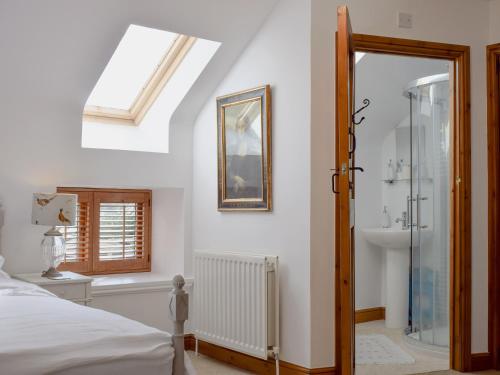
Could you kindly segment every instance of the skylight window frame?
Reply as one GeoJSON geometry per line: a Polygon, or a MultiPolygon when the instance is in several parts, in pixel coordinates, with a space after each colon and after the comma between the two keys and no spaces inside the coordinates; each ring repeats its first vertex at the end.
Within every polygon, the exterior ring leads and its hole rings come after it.
{"type": "Polygon", "coordinates": [[[137,95],[131,107],[127,110],[108,107],[88,105],[84,106],[83,120],[92,122],[124,124],[138,126],[144,118],[148,111],[160,94],[167,83],[174,74],[198,38],[190,36],[179,34],[176,38],[172,45],[161,60],[149,79],[137,95]]]}

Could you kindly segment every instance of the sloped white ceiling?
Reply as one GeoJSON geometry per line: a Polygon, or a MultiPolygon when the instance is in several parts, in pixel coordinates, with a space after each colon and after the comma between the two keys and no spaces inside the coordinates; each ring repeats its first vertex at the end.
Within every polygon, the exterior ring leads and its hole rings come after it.
{"type": "Polygon", "coordinates": [[[399,122],[409,115],[409,100],[403,96],[403,91],[411,81],[425,76],[448,72],[448,62],[444,60],[429,59],[380,54],[367,53],[356,65],[356,85],[355,89],[356,103],[356,108],[361,107],[363,98],[369,98],[371,102],[370,106],[356,117],[358,121],[363,116],[367,117],[359,129],[363,136],[376,142],[380,142],[399,122]]]}
{"type": "Polygon", "coordinates": [[[127,28],[132,23],[155,28],[168,30],[222,42],[221,48],[176,113],[176,121],[192,121],[203,103],[259,28],[275,4],[277,0],[139,0],[93,0],[77,1],[55,0],[0,1],[0,48],[2,55],[0,62],[0,73],[9,76],[9,80],[2,80],[1,101],[6,104],[20,99],[17,95],[39,98],[41,104],[46,100],[60,101],[61,106],[79,107],[82,111],[87,98],[127,28]],[[14,86],[27,88],[20,91],[14,86]]]}

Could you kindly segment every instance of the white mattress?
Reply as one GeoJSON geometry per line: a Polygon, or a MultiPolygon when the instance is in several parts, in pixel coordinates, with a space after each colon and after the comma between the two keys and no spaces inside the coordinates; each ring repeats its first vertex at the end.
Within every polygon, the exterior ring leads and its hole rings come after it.
{"type": "Polygon", "coordinates": [[[34,285],[11,279],[0,278],[0,374],[19,375],[63,374],[68,375],[101,375],[119,372],[120,375],[144,375],[171,374],[174,352],[169,334],[112,313],[79,305],[56,297],[47,291],[34,285]]]}

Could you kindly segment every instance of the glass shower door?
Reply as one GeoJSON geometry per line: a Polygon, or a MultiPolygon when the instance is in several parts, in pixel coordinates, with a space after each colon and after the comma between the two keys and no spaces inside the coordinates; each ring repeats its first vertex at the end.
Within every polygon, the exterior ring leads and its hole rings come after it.
{"type": "Polygon", "coordinates": [[[410,219],[411,242],[410,253],[410,319],[411,333],[412,337],[421,341],[424,316],[423,311],[421,269],[422,265],[421,258],[421,241],[420,232],[418,227],[419,219],[419,206],[418,202],[420,187],[419,158],[420,150],[419,146],[420,128],[420,123],[421,119],[419,115],[421,108],[422,100],[420,90],[409,90],[410,102],[410,161],[411,169],[410,192],[407,201],[408,214],[410,219]]]}
{"type": "Polygon", "coordinates": [[[410,194],[407,199],[408,213],[410,220],[411,239],[410,258],[410,336],[424,343],[441,347],[449,347],[449,198],[449,83],[446,74],[436,78],[428,77],[424,84],[418,85],[409,90],[410,104],[411,171],[410,194]]]}

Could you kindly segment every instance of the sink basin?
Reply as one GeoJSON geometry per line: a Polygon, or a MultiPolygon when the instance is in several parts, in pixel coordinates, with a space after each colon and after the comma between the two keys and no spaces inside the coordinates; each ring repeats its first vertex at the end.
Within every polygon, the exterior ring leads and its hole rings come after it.
{"type": "MultiPolygon", "coordinates": [[[[375,245],[383,248],[400,249],[407,249],[410,245],[410,229],[404,230],[398,228],[366,228],[361,230],[366,240],[375,245]]],[[[421,229],[420,231],[421,241],[425,241],[431,237],[432,233],[431,229],[421,229]]],[[[414,236],[419,235],[415,231],[414,236]]],[[[414,238],[414,244],[416,243],[414,238]]]]}
{"type": "MultiPolygon", "coordinates": [[[[394,228],[369,228],[361,229],[361,231],[368,242],[385,249],[386,255],[386,279],[385,283],[386,293],[386,304],[385,323],[387,328],[406,328],[408,321],[408,312],[409,290],[405,285],[408,285],[409,276],[410,252],[411,230],[392,227],[394,228]]],[[[420,243],[422,244],[432,237],[432,230],[426,228],[419,231],[421,233],[413,232],[415,246],[418,242],[418,236],[420,236],[420,243]]]]}
{"type": "Polygon", "coordinates": [[[394,228],[369,228],[361,230],[366,240],[375,245],[384,248],[390,248],[394,249],[401,248],[408,248],[410,245],[410,230],[405,230],[394,228]]]}

